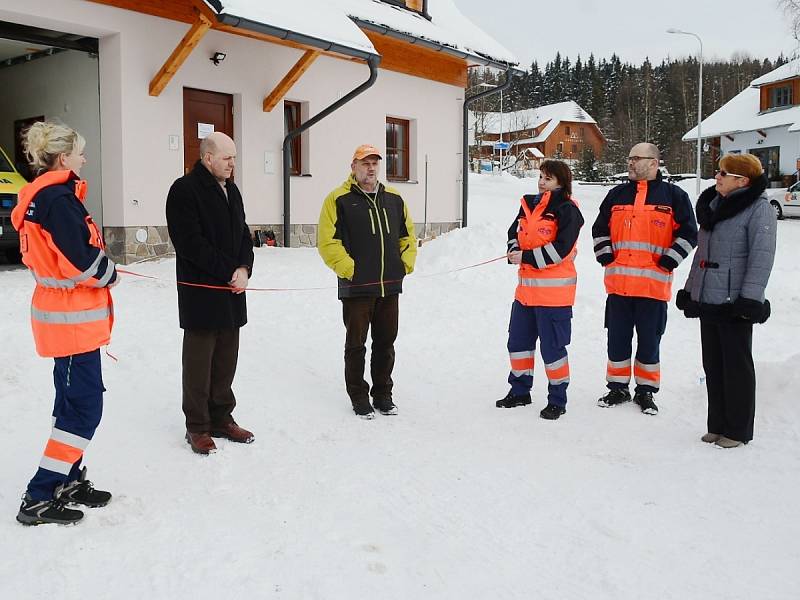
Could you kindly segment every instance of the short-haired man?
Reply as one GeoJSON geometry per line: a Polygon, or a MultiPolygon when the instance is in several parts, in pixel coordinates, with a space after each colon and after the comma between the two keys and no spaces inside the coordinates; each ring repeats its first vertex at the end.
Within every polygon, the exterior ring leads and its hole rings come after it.
{"type": "Polygon", "coordinates": [[[168,230],[176,252],[176,273],[179,282],[217,286],[230,286],[230,291],[177,284],[180,327],[184,329],[182,365],[183,403],[187,431],[186,439],[195,453],[208,454],[217,450],[212,437],[223,437],[235,442],[249,443],[254,440],[253,434],[237,425],[231,416],[236,403],[231,387],[236,371],[239,343],[239,330],[247,321],[245,292],[252,270],[254,256],[251,235],[246,223],[242,197],[235,183],[230,179],[235,165],[236,147],[232,139],[221,132],[213,132],[200,143],[200,159],[189,173],[175,181],[169,192],[166,205],[168,230]]]}
{"type": "Polygon", "coordinates": [[[608,332],[607,394],[598,400],[599,407],[611,407],[631,400],[629,386],[632,366],[636,386],[633,398],[643,413],[654,415],[659,411],[652,397],[660,388],[660,341],[666,326],[668,302],[671,296],[672,272],[691,252],[696,245],[697,225],[689,197],[682,189],[663,180],[659,170],[660,154],[655,144],[639,143],[632,148],[628,157],[628,182],[611,189],[600,206],[599,214],[592,229],[596,259],[605,267],[605,286],[608,294],[605,313],[605,326],[608,332]],[[632,340],[634,328],[637,335],[637,351],[632,365],[632,340]]]}
{"type": "Polygon", "coordinates": [[[318,250],[324,261],[338,276],[338,295],[342,303],[346,336],[344,357],[346,389],[356,415],[366,419],[374,418],[374,409],[385,415],[397,414],[397,410],[392,397],[393,382],[391,376],[395,359],[394,343],[398,330],[398,300],[404,276],[413,271],[416,255],[416,241],[413,222],[406,206],[398,191],[377,181],[382,154],[372,145],[361,145],[354,151],[349,178],[326,197],[321,210],[318,231],[318,250]],[[371,390],[364,378],[367,333],[371,329],[372,339],[370,366],[372,384],[371,390]]]}

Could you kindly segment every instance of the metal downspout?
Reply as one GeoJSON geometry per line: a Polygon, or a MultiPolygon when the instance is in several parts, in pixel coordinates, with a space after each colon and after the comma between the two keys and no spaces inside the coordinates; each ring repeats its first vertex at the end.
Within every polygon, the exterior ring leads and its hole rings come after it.
{"type": "Polygon", "coordinates": [[[316,115],[287,134],[283,142],[283,210],[284,216],[283,225],[284,247],[290,247],[291,211],[290,166],[291,144],[292,140],[372,86],[377,79],[380,56],[376,55],[369,55],[367,61],[370,71],[370,76],[366,81],[316,115]]]}
{"type": "Polygon", "coordinates": [[[432,19],[428,11],[428,0],[423,0],[422,15],[423,17],[429,21],[433,20],[432,19]]]}
{"type": "Polygon", "coordinates": [[[461,226],[466,228],[467,224],[468,183],[469,167],[469,142],[468,138],[469,122],[469,105],[480,99],[494,94],[506,89],[510,86],[516,71],[509,67],[505,73],[505,80],[501,85],[470,97],[466,97],[463,106],[463,132],[462,165],[462,215],[461,226]]]}

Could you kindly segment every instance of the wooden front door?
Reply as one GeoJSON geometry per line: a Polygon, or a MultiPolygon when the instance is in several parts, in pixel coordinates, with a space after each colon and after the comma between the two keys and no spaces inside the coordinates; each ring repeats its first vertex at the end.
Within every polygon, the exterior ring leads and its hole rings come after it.
{"type": "Polygon", "coordinates": [[[231,95],[203,90],[184,88],[184,172],[188,173],[199,158],[199,148],[201,139],[213,131],[220,131],[233,138],[233,120],[232,105],[233,99],[231,95]]]}

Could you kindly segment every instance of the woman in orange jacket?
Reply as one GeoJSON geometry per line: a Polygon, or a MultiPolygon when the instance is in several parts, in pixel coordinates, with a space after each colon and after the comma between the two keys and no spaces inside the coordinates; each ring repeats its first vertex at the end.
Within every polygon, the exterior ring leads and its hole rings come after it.
{"type": "Polygon", "coordinates": [[[23,497],[17,520],[26,525],[46,523],[73,524],[81,520],[83,513],[67,506],[77,504],[93,507],[103,506],[111,500],[111,493],[94,489],[81,465],[83,453],[101,419],[104,387],[102,379],[99,347],[109,343],[113,320],[113,311],[110,288],[118,282],[115,264],[106,256],[102,236],[85,207],[86,182],[78,178],[85,161],[83,137],[65,125],[40,121],[27,130],[24,147],[38,178],[20,190],[18,203],[12,213],[12,223],[19,232],[22,259],[37,281],[31,304],[31,322],[37,352],[42,356],[54,358],[55,399],[52,431],[38,468],[23,497]]]}
{"type": "Polygon", "coordinates": [[[519,277],[509,325],[508,349],[511,366],[508,382],[512,388],[504,398],[496,402],[497,408],[509,408],[531,404],[530,390],[533,384],[535,347],[538,340],[548,382],[547,406],[539,412],[543,419],[556,420],[566,412],[569,366],[566,348],[571,339],[571,322],[577,279],[574,261],[578,236],[584,220],[571,194],[572,173],[566,163],[548,159],[541,164],[537,195],[525,195],[521,200],[521,207],[508,232],[508,259],[511,264],[519,265],[519,277]]]}

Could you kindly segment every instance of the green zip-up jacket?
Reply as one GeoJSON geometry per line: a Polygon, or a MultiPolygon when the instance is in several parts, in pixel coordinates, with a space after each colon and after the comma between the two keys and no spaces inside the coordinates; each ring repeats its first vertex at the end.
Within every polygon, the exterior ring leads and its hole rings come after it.
{"type": "Polygon", "coordinates": [[[379,183],[375,199],[359,188],[352,173],[347,180],[327,196],[321,209],[318,231],[318,250],[326,265],[334,271],[338,278],[338,298],[346,298],[364,296],[374,296],[383,297],[402,292],[402,278],[413,271],[417,249],[413,221],[403,200],[397,190],[379,183]]]}

